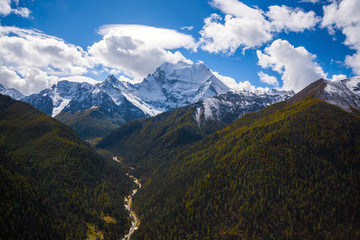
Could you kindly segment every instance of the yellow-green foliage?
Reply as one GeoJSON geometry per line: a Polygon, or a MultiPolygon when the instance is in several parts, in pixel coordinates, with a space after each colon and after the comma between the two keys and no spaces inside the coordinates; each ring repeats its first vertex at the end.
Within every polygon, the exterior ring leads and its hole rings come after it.
{"type": "Polygon", "coordinates": [[[256,113],[248,114],[226,128],[192,145],[180,145],[174,148],[164,148],[160,155],[151,151],[136,162],[141,170],[143,187],[134,198],[134,206],[142,221],[141,227],[134,235],[134,239],[356,239],[360,238],[360,118],[317,99],[308,98],[291,105],[284,102],[272,106],[256,113]]]}

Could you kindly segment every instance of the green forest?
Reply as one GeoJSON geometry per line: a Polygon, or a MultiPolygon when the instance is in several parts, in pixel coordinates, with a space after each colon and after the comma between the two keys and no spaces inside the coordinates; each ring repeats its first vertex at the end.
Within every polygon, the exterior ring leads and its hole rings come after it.
{"type": "Polygon", "coordinates": [[[308,97],[293,104],[282,102],[271,106],[259,112],[247,114],[226,128],[209,135],[196,128],[187,115],[177,115],[176,112],[147,120],[135,121],[120,128],[99,143],[99,146],[109,149],[123,156],[130,165],[136,166],[135,172],[144,186],[134,198],[135,208],[143,224],[134,235],[134,239],[359,239],[360,235],[360,118],[322,101],[308,97]],[[140,149],[131,159],[133,149],[140,149]],[[193,139],[199,141],[189,143],[186,139],[193,139]],[[138,146],[147,146],[144,150],[138,146]],[[185,139],[181,142],[176,139],[185,139]]]}
{"type": "Polygon", "coordinates": [[[127,232],[130,225],[128,215],[123,206],[123,199],[133,186],[122,168],[108,157],[101,156],[68,127],[37,110],[28,104],[16,101],[0,94],[0,176],[1,180],[0,193],[2,200],[0,204],[0,239],[83,239],[87,238],[90,226],[107,239],[119,239],[127,232]]]}
{"type": "Polygon", "coordinates": [[[78,111],[74,113],[68,112],[62,112],[54,118],[71,127],[75,132],[79,136],[84,139],[91,139],[100,137],[104,137],[108,133],[125,123],[125,121],[118,113],[113,113],[111,117],[108,116],[108,113],[105,113],[105,110],[100,107],[90,108],[84,111],[78,111]]]}

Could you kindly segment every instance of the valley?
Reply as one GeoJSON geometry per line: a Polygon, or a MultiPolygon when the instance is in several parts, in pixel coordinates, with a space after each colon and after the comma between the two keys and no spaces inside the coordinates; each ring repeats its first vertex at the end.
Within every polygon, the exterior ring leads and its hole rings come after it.
{"type": "MultiPolygon", "coordinates": [[[[125,207],[129,214],[131,221],[131,228],[130,228],[128,233],[125,235],[123,239],[126,240],[130,240],[130,239],[134,232],[135,231],[137,230],[140,224],[140,220],[136,215],[132,208],[132,200],[134,196],[141,187],[139,180],[132,175],[129,175],[129,172],[127,172],[126,175],[127,176],[135,182],[136,188],[132,190],[132,192],[129,196],[125,197],[124,203],[125,201],[125,207]]],[[[120,164],[122,164],[120,160],[117,159],[119,158],[115,156],[112,159],[120,164]]],[[[133,168],[129,167],[127,167],[131,170],[135,170],[133,168]]]]}
{"type": "Polygon", "coordinates": [[[360,0],[279,0],[275,1],[245,0],[170,1],[166,0],[108,1],[68,1],[0,0],[0,240],[253,240],[360,240],[360,0]]]}

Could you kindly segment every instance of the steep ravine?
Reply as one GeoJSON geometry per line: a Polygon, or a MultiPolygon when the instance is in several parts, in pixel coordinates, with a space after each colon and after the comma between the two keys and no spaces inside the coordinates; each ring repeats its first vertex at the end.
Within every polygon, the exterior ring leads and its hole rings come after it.
{"type": "MultiPolygon", "coordinates": [[[[125,200],[125,207],[128,212],[131,219],[131,223],[132,223],[128,233],[124,236],[123,240],[130,240],[130,239],[132,235],[138,228],[140,224],[140,220],[136,215],[134,211],[133,211],[131,207],[132,205],[132,199],[133,197],[141,187],[141,185],[138,179],[128,173],[126,175],[133,180],[137,187],[135,188],[129,196],[125,197],[124,202],[125,200]]],[[[117,163],[121,163],[121,161],[115,156],[114,155],[113,160],[119,162],[117,163]]],[[[129,169],[132,169],[130,166],[129,169]]]]}

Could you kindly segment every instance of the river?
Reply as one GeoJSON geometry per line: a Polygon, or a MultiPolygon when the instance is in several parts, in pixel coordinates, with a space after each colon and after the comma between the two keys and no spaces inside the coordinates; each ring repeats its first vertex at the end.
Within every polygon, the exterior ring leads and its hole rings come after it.
{"type": "MultiPolygon", "coordinates": [[[[140,181],[132,175],[131,176],[128,172],[126,175],[133,180],[136,185],[136,187],[129,196],[125,197],[124,201],[125,203],[125,207],[128,212],[131,219],[131,226],[128,233],[124,236],[123,240],[130,240],[130,239],[133,234],[138,228],[140,224],[140,220],[139,219],[136,215],[134,211],[132,209],[132,199],[133,197],[141,187],[140,181]]],[[[121,163],[121,162],[116,156],[112,158],[114,159],[113,160],[119,162],[117,163],[121,163]]],[[[132,171],[134,169],[130,167],[129,167],[132,171]]]]}

